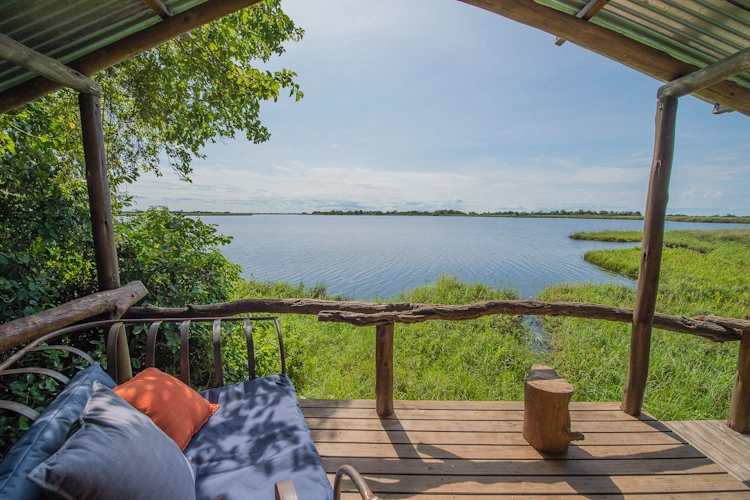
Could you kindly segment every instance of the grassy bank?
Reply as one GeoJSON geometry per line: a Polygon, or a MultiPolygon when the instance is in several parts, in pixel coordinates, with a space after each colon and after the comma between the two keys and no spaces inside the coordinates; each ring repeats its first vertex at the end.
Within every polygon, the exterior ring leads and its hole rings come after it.
{"type": "MultiPolygon", "coordinates": [[[[575,401],[620,401],[627,371],[630,325],[572,318],[544,318],[544,349],[530,327],[518,317],[497,316],[466,322],[430,322],[396,327],[394,351],[394,397],[401,399],[490,400],[522,400],[523,379],[535,361],[552,365],[576,387],[575,401]]],[[[750,230],[680,231],[667,233],[657,310],[662,312],[690,316],[706,313],[740,317],[750,310],[750,230]]],[[[652,342],[650,377],[645,398],[645,409],[660,419],[726,418],[737,355],[737,343],[717,344],[693,336],[655,330],[652,342]]],[[[318,323],[315,316],[283,315],[281,319],[287,343],[289,371],[301,396],[315,398],[374,398],[374,327],[362,328],[336,323],[318,323]]],[[[489,300],[519,298],[514,291],[464,283],[444,275],[434,284],[403,293],[389,301],[460,304],[489,300]]],[[[568,284],[548,287],[538,295],[540,300],[593,302],[633,308],[635,294],[632,287],[621,285],[568,284]]],[[[243,297],[303,297],[330,298],[321,285],[310,287],[264,282],[248,282],[238,294],[243,297]]],[[[638,276],[639,248],[588,252],[585,259],[613,272],[632,277],[638,276]]],[[[608,241],[640,241],[640,233],[628,232],[580,236],[608,241]]]]}
{"type": "MultiPolygon", "coordinates": [[[[523,380],[535,359],[532,343],[532,334],[518,317],[496,316],[465,322],[429,322],[412,325],[397,325],[394,340],[394,397],[398,399],[522,400],[523,380]]],[[[301,396],[312,398],[374,398],[375,374],[374,360],[375,342],[374,327],[363,328],[337,323],[319,323],[316,316],[282,315],[281,320],[286,342],[290,375],[301,396]]],[[[493,288],[480,284],[468,284],[443,275],[435,284],[417,288],[390,300],[431,303],[460,304],[487,300],[518,298],[514,291],[493,288]]],[[[249,282],[239,294],[244,297],[322,297],[322,287],[295,286],[279,283],[249,282]]]]}
{"type": "MultiPolygon", "coordinates": [[[[711,313],[741,318],[750,308],[750,229],[712,231],[672,231],[666,233],[657,311],[688,316],[711,313]]],[[[724,418],[728,410],[733,377],[737,359],[737,343],[717,344],[687,335],[655,330],[652,340],[650,371],[644,408],[661,419],[724,418]]],[[[549,359],[578,389],[577,398],[583,400],[619,400],[626,376],[630,329],[629,325],[568,318],[547,318],[544,329],[553,341],[549,359]]],[[[635,291],[628,286],[577,284],[548,287],[539,295],[540,300],[562,300],[595,302],[632,308],[635,300],[635,291]]],[[[623,249],[590,251],[584,256],[586,260],[609,271],[637,279],[640,247],[623,249]]],[[[607,232],[574,235],[578,239],[609,241],[641,241],[640,232],[607,232]]]]}

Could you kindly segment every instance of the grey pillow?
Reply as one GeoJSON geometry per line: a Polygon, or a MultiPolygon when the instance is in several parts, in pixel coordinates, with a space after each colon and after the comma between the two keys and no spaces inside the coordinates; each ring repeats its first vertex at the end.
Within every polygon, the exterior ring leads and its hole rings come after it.
{"type": "Polygon", "coordinates": [[[165,434],[144,414],[134,408],[110,389],[98,382],[94,382],[92,394],[79,418],[80,426],[54,455],[31,471],[28,478],[51,498],[69,500],[130,499],[190,500],[195,498],[194,476],[191,466],[174,441],[165,434]]]}

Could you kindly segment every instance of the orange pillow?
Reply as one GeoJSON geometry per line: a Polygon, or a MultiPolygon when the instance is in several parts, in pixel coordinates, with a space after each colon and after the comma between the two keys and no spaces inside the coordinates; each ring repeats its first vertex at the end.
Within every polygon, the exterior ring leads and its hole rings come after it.
{"type": "Polygon", "coordinates": [[[185,449],[192,437],[205,423],[212,414],[219,408],[219,404],[211,404],[202,397],[194,390],[176,378],[155,368],[147,368],[132,379],[114,388],[114,392],[137,409],[148,416],[162,431],[174,440],[181,450],[185,449]]]}

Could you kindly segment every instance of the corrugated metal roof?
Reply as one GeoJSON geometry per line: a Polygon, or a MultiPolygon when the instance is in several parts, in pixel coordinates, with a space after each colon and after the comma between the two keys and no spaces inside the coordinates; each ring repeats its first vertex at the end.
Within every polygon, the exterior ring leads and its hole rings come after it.
{"type": "MultiPolygon", "coordinates": [[[[56,59],[65,64],[91,52],[155,24],[162,20],[141,0],[1,0],[0,5],[0,32],[38,52],[56,59]]],[[[0,59],[0,92],[37,76],[31,72],[0,59]]],[[[174,14],[178,14],[207,0],[168,0],[164,2],[174,14]]]]}
{"type": "MultiPolygon", "coordinates": [[[[750,46],[750,0],[612,0],[589,21],[664,52],[679,60],[702,68],[750,46]]],[[[589,2],[582,0],[536,0],[537,2],[574,15],[589,2]]],[[[741,86],[750,89],[750,71],[729,79],[741,86]]]]}
{"type": "MultiPolygon", "coordinates": [[[[681,61],[703,67],[750,46],[750,0],[612,0],[589,21],[666,53],[681,61]]],[[[141,0],[0,0],[0,32],[41,53],[67,63],[159,22],[161,18],[141,0]]],[[[0,92],[35,77],[32,73],[0,59],[0,92]]],[[[578,13],[588,0],[534,0],[538,3],[572,14],[578,13]]],[[[165,4],[176,15],[207,0],[165,0],[165,4]]],[[[750,90],[750,71],[730,79],[741,86],[750,90]]]]}

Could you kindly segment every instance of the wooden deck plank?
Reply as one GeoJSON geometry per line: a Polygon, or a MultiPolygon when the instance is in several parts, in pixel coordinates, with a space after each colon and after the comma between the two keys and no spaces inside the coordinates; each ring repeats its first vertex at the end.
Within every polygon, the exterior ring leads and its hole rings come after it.
{"type": "MultiPolygon", "coordinates": [[[[314,442],[378,443],[405,444],[429,444],[433,445],[456,444],[495,445],[528,445],[520,432],[512,433],[469,433],[404,431],[359,431],[337,430],[311,430],[314,442]]],[[[684,441],[680,436],[671,432],[621,433],[591,433],[585,436],[585,444],[589,446],[600,445],[624,445],[669,444],[683,443],[684,441]]]]}
{"type": "MultiPolygon", "coordinates": [[[[487,495],[494,494],[590,495],[613,494],[636,494],[712,492],[744,492],[750,495],[750,490],[743,484],[727,474],[679,475],[611,476],[456,476],[449,475],[431,476],[397,475],[374,475],[362,474],[373,491],[395,493],[419,493],[438,494],[442,493],[487,495]]],[[[354,491],[352,483],[347,480],[343,486],[343,491],[354,491]]],[[[328,479],[334,478],[332,473],[328,479]]]]}
{"type": "MultiPolygon", "coordinates": [[[[671,493],[667,495],[662,493],[637,495],[624,495],[620,494],[608,495],[520,495],[513,494],[503,495],[481,495],[431,494],[400,494],[378,493],[379,500],[426,500],[431,499],[440,500],[551,500],[563,498],[565,500],[656,500],[664,499],[671,500],[738,500],[743,499],[747,500],[748,496],[745,492],[713,492],[709,493],[671,493]]],[[[341,500],[361,500],[361,496],[357,493],[342,493],[341,500]]]]}
{"type": "MultiPolygon", "coordinates": [[[[522,432],[523,421],[450,420],[406,420],[373,418],[367,419],[325,418],[309,417],[306,419],[309,429],[348,430],[387,430],[458,432],[491,432],[495,433],[510,432],[522,432]]],[[[586,433],[671,432],[670,428],[659,422],[648,422],[634,420],[621,422],[609,421],[578,421],[573,424],[572,429],[586,433]]]]}
{"type": "MultiPolygon", "coordinates": [[[[523,410],[525,404],[521,401],[443,401],[421,400],[394,400],[394,409],[427,409],[487,411],[510,410],[523,410]]],[[[323,407],[375,409],[375,400],[344,400],[310,399],[303,398],[299,400],[300,406],[304,408],[323,407]]],[[[620,411],[620,402],[571,402],[570,411],[620,411]]]]}
{"type": "MultiPolygon", "coordinates": [[[[523,410],[484,410],[480,411],[468,410],[440,410],[418,409],[396,409],[393,415],[383,418],[390,419],[406,420],[413,419],[445,420],[508,420],[523,421],[523,410]]],[[[373,409],[361,408],[313,407],[303,407],[302,411],[305,417],[328,418],[345,418],[349,419],[358,418],[372,418],[377,416],[373,409]]],[[[572,422],[583,421],[655,421],[651,416],[634,417],[618,410],[614,411],[603,410],[594,412],[582,411],[571,411],[571,418],[572,422]]]]}
{"type": "MultiPolygon", "coordinates": [[[[674,460],[666,459],[624,461],[620,460],[514,460],[414,459],[349,458],[346,463],[354,467],[363,474],[412,475],[438,475],[503,476],[514,475],[537,476],[572,476],[653,475],[710,474],[721,474],[725,472],[723,468],[706,458],[674,460]]],[[[327,472],[334,474],[341,464],[340,457],[323,457],[323,463],[327,472]]]]}
{"type": "MultiPolygon", "coordinates": [[[[374,414],[375,402],[370,400],[339,401],[301,400],[300,404],[330,480],[340,465],[348,463],[358,469],[380,499],[488,500],[494,498],[602,498],[644,498],[650,500],[665,498],[705,499],[710,498],[750,498],[750,488],[727,473],[725,468],[688,443],[679,432],[647,415],[636,419],[619,411],[619,403],[578,404],[571,413],[573,430],[583,431],[587,439],[572,445],[564,455],[545,455],[531,448],[521,436],[523,412],[519,402],[478,402],[398,401],[394,403],[395,415],[380,419],[374,414]]],[[[359,499],[350,482],[345,482],[345,499],[359,499]]],[[[724,453],[736,453],[736,442],[725,447],[724,453]]],[[[712,429],[701,423],[700,432],[704,435],[712,429]]]]}
{"type": "Polygon", "coordinates": [[[718,463],[739,480],[750,486],[750,435],[742,435],[728,428],[723,421],[673,421],[664,423],[712,460],[718,463]]]}
{"type": "Polygon", "coordinates": [[[704,458],[704,454],[691,446],[684,444],[671,445],[603,446],[587,446],[583,444],[571,446],[564,457],[545,455],[527,445],[507,446],[473,445],[409,445],[405,444],[339,443],[315,442],[321,456],[336,457],[346,459],[359,457],[388,458],[430,458],[443,459],[458,458],[468,460],[492,459],[515,460],[535,459],[560,460],[572,459],[581,460],[615,459],[623,460],[704,458]]]}

